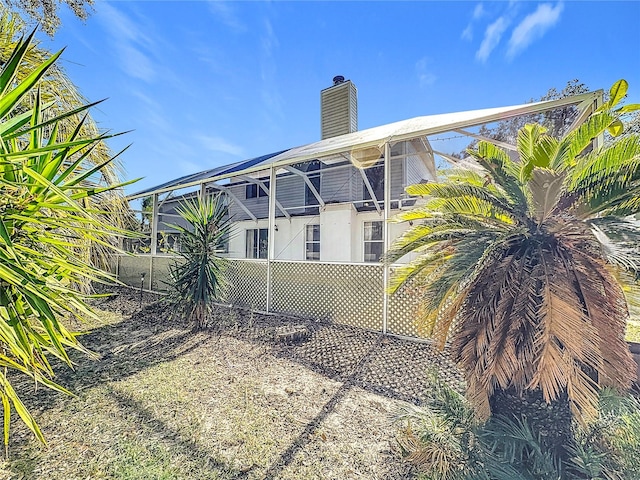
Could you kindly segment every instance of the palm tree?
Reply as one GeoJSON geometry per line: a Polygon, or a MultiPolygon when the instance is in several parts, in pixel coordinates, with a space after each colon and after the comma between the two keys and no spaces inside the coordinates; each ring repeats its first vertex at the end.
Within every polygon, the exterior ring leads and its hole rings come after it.
{"type": "Polygon", "coordinates": [[[58,13],[58,8],[60,4],[66,4],[79,19],[86,20],[93,7],[93,0],[5,0],[3,4],[16,9],[21,12],[29,19],[38,23],[45,32],[52,37],[60,25],[60,19],[58,13]]]}
{"type": "MultiPolygon", "coordinates": [[[[468,394],[482,419],[512,403],[519,410],[524,402],[552,405],[568,417],[564,424],[555,425],[560,432],[568,432],[572,415],[581,422],[595,416],[600,387],[628,388],[635,370],[624,336],[629,300],[640,294],[631,276],[640,270],[640,224],[631,216],[640,210],[640,136],[633,134],[594,150],[592,141],[607,131],[620,134],[619,116],[640,106],[615,107],[626,94],[627,84],[621,80],[612,87],[609,100],[582,125],[559,140],[550,136],[537,124],[528,124],[518,132],[516,160],[492,143],[482,142],[470,153],[482,170],[446,170],[443,182],[408,186],[407,193],[427,197],[422,206],[396,216],[395,221],[412,221],[416,224],[394,242],[386,256],[388,262],[396,262],[410,252],[418,254],[414,260],[395,270],[390,286],[391,291],[410,281],[420,290],[424,304],[417,322],[426,334],[432,335],[442,348],[450,336],[452,350],[466,377],[468,394]]],[[[544,431],[546,419],[538,422],[544,431]]]]}

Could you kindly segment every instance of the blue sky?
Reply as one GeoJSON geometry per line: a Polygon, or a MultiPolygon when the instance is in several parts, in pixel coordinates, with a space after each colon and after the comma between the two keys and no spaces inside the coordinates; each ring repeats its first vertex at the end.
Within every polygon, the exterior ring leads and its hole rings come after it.
{"type": "Polygon", "coordinates": [[[592,89],[607,88],[620,77],[630,82],[629,101],[640,102],[640,2],[524,2],[336,2],[96,1],[94,13],[84,24],[62,8],[62,26],[53,40],[41,35],[42,44],[52,50],[67,46],[61,63],[88,99],[110,98],[93,112],[101,128],[116,131],[135,130],[111,142],[114,150],[133,144],[122,157],[127,178],[145,177],[126,191],[131,193],[189,173],[319,140],[319,93],[338,73],[353,81],[358,89],[360,130],[416,116],[523,103],[543,95],[551,86],[560,89],[571,79],[579,79],[592,89]]]}

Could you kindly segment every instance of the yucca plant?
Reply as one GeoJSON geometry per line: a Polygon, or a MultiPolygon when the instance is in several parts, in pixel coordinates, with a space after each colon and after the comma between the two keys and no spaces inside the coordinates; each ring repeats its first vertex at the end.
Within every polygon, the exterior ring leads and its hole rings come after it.
{"type": "Polygon", "coordinates": [[[19,42],[0,72],[0,341],[2,348],[0,355],[0,396],[2,400],[4,420],[4,442],[8,444],[12,408],[40,440],[44,438],[34,418],[22,403],[11,382],[10,370],[17,371],[50,388],[69,393],[54,381],[50,358],[54,357],[70,365],[69,348],[87,352],[78,341],[77,334],[65,328],[64,321],[71,316],[82,319],[93,314],[76,287],[87,283],[112,280],[108,274],[90,264],[81,253],[87,242],[105,245],[112,234],[126,234],[101,220],[103,212],[82,205],[84,199],[97,197],[123,185],[107,185],[101,181],[100,170],[112,160],[96,165],[86,159],[107,136],[82,136],[82,121],[67,134],[61,134],[60,125],[70,117],[86,111],[90,106],[84,106],[52,116],[46,113],[53,105],[43,102],[38,84],[59,57],[59,52],[36,66],[21,80],[16,76],[31,46],[32,35],[19,42]],[[25,104],[24,99],[29,96],[34,97],[25,104]]]}
{"type": "Polygon", "coordinates": [[[628,315],[627,298],[638,297],[638,285],[631,276],[639,270],[640,227],[633,215],[640,210],[640,137],[633,134],[594,150],[592,141],[606,132],[620,134],[622,127],[619,116],[639,106],[616,107],[626,93],[627,84],[622,79],[612,87],[609,100],[582,125],[561,139],[550,137],[540,125],[530,124],[520,130],[517,143],[518,158],[512,159],[508,153],[489,142],[481,142],[471,153],[482,171],[452,169],[445,172],[443,182],[408,186],[409,194],[425,196],[424,205],[395,217],[395,221],[414,221],[414,225],[395,241],[387,255],[387,262],[395,262],[411,252],[417,253],[416,259],[394,270],[390,291],[411,280],[422,292],[423,307],[418,322],[425,334],[432,335],[441,347],[450,338],[455,357],[465,373],[469,396],[482,419],[497,411],[519,418],[525,405],[552,405],[555,419],[541,417],[537,426],[543,433],[555,424],[558,435],[552,434],[548,441],[559,446],[566,438],[572,415],[583,422],[595,416],[600,386],[628,388],[636,370],[623,336],[628,315]]]}
{"type": "Polygon", "coordinates": [[[214,196],[196,197],[185,201],[178,207],[177,212],[188,226],[170,225],[179,232],[180,249],[177,253],[182,258],[170,266],[170,278],[169,285],[171,289],[170,302],[177,306],[179,311],[194,323],[194,330],[201,330],[207,327],[213,304],[221,298],[225,284],[225,270],[228,262],[222,255],[225,244],[231,232],[232,225],[225,202],[225,198],[221,193],[214,196]]]}

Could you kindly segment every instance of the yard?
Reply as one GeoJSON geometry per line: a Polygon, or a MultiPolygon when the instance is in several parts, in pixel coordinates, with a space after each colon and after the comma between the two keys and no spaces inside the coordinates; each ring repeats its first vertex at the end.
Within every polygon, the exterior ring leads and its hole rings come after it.
{"type": "MultiPolygon", "coordinates": [[[[75,372],[60,366],[58,380],[78,395],[70,397],[41,389],[35,394],[23,394],[25,403],[34,410],[50,446],[41,447],[18,421],[13,426],[8,460],[0,466],[1,479],[277,479],[403,479],[415,476],[395,451],[393,412],[405,401],[416,402],[427,385],[426,372],[433,364],[453,373],[449,359],[425,344],[384,337],[374,333],[340,325],[255,314],[220,307],[217,317],[226,325],[221,330],[195,334],[187,326],[169,318],[169,313],[152,294],[143,294],[141,306],[138,292],[123,289],[118,296],[97,303],[102,318],[84,338],[84,343],[101,357],[95,361],[78,355],[75,372]],[[311,335],[304,341],[284,344],[277,336],[292,325],[305,328],[311,335]]],[[[451,381],[459,382],[456,372],[451,374],[451,381]]]]}

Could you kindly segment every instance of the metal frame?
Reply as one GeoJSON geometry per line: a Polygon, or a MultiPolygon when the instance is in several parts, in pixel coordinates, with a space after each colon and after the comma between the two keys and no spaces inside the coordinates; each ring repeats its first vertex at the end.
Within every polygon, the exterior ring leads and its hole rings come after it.
{"type": "MultiPolygon", "coordinates": [[[[276,260],[276,215],[278,210],[290,221],[291,215],[275,196],[279,169],[300,177],[318,201],[320,209],[327,204],[309,177],[312,172],[305,172],[294,167],[293,164],[324,158],[341,156],[347,158],[355,150],[375,147],[383,150],[384,186],[383,199],[378,199],[364,168],[357,168],[364,184],[371,197],[371,201],[383,223],[383,250],[388,251],[391,241],[389,222],[392,198],[391,171],[391,144],[403,141],[411,143],[416,152],[410,154],[419,156],[431,174],[435,173],[434,155],[438,155],[449,162],[459,164],[460,160],[446,153],[433,149],[428,136],[449,132],[454,132],[481,140],[489,140],[507,149],[514,150],[515,146],[502,142],[497,142],[470,131],[465,128],[502,120],[525,114],[537,113],[575,104],[579,111],[572,128],[584,121],[602,102],[602,91],[565,99],[515,107],[507,113],[486,113],[469,122],[458,121],[435,127],[400,130],[397,134],[382,139],[364,140],[358,136],[358,132],[343,136],[335,143],[326,140],[326,149],[310,154],[302,147],[269,157],[264,164],[253,165],[246,169],[199,179],[130,196],[129,200],[151,195],[153,199],[151,227],[151,254],[149,262],[149,288],[153,287],[154,259],[158,254],[158,224],[160,207],[171,198],[174,190],[199,186],[198,196],[204,197],[209,189],[223,192],[256,223],[260,220],[233,192],[228,184],[218,183],[235,179],[254,184],[268,195],[268,246],[266,264],[266,293],[265,306],[267,312],[274,311],[274,264],[276,269],[275,276],[284,266],[297,265],[307,268],[306,264],[332,265],[332,262],[276,260]],[[251,175],[265,174],[268,170],[269,185],[251,175]],[[345,143],[347,138],[353,138],[352,142],[346,148],[345,143]],[[159,195],[163,193],[169,193],[161,201],[159,195]]],[[[376,293],[382,285],[382,298],[376,297],[376,302],[382,302],[382,334],[397,333],[390,322],[397,322],[397,315],[390,313],[391,306],[398,304],[391,301],[387,293],[392,267],[388,264],[349,262],[335,265],[345,265],[345,271],[358,265],[377,266],[382,276],[370,279],[376,283],[376,293]]],[[[116,265],[116,271],[121,274],[120,257],[116,265]]],[[[346,167],[350,164],[340,164],[325,169],[346,167]]],[[[406,160],[406,153],[395,158],[406,160]]],[[[411,299],[411,291],[406,296],[411,299]]]]}
{"type": "MultiPolygon", "coordinates": [[[[302,147],[294,148],[269,158],[266,162],[245,169],[241,171],[225,173],[154,190],[148,190],[128,196],[128,200],[132,200],[150,195],[154,193],[158,194],[232,178],[242,174],[246,175],[267,170],[272,167],[277,168],[283,168],[293,164],[315,159],[321,156],[339,155],[348,150],[356,150],[380,146],[386,142],[397,142],[456,130],[503,120],[527,114],[539,113],[570,105],[577,105],[582,106],[599,101],[603,94],[602,90],[596,91],[556,100],[540,102],[510,107],[506,110],[494,109],[483,111],[471,120],[461,120],[441,123],[436,125],[411,128],[412,119],[399,123],[407,126],[398,129],[396,134],[391,137],[363,140],[363,131],[353,133],[341,136],[345,141],[333,142],[329,139],[302,147]],[[326,145],[321,152],[306,153],[306,149],[319,144],[326,145]]],[[[383,127],[376,127],[368,131],[373,132],[383,127]]]]}

